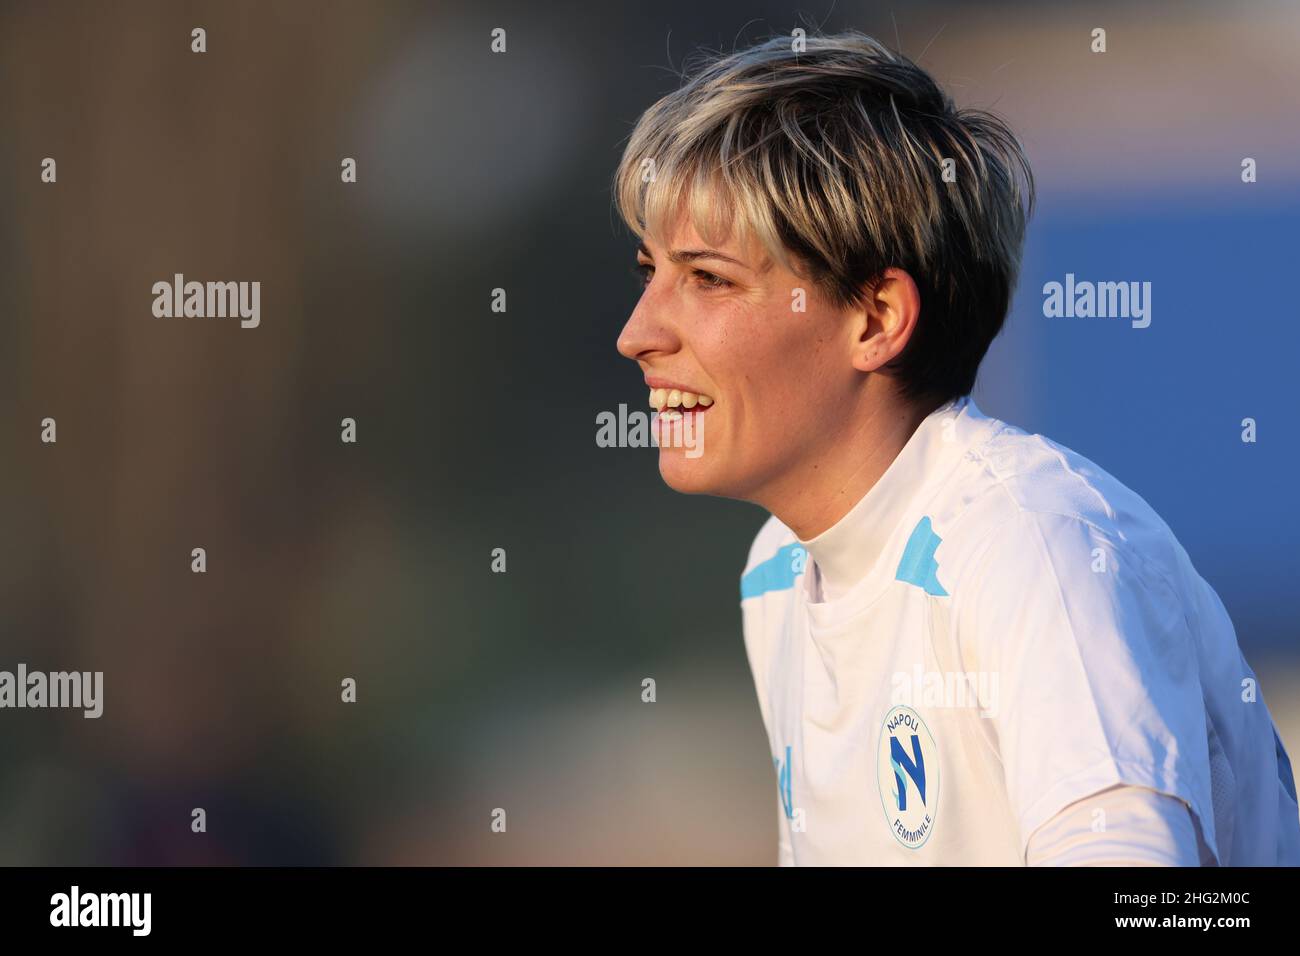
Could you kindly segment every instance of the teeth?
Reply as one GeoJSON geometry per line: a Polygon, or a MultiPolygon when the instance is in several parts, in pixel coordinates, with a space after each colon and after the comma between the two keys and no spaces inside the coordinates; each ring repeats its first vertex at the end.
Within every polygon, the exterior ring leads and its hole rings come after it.
{"type": "Polygon", "coordinates": [[[682,419],[682,414],[678,409],[670,408],[660,413],[659,418],[660,421],[676,421],[682,419]]]}
{"type": "Polygon", "coordinates": [[[696,407],[707,408],[715,402],[711,397],[701,394],[677,389],[653,388],[649,392],[649,406],[661,410],[680,407],[691,409],[696,407]]]}

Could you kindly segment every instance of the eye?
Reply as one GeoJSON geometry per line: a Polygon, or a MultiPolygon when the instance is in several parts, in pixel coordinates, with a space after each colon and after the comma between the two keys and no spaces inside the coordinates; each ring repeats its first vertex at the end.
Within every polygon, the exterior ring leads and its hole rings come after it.
{"type": "Polygon", "coordinates": [[[632,269],[633,274],[637,276],[639,286],[643,288],[647,286],[653,276],[655,270],[653,264],[637,262],[632,269]]]}
{"type": "Polygon", "coordinates": [[[702,270],[696,269],[692,271],[698,284],[703,287],[710,289],[719,289],[731,286],[731,282],[715,274],[702,270]]]}

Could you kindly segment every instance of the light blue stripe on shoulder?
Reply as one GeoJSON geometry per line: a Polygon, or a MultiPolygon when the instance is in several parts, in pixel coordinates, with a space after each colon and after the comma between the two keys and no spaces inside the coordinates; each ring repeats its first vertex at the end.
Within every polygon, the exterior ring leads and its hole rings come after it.
{"type": "Polygon", "coordinates": [[[920,587],[928,594],[947,597],[948,593],[940,584],[937,577],[938,566],[934,556],[941,539],[932,529],[930,516],[923,516],[911,533],[896,573],[896,579],[920,587]]]}
{"type": "Polygon", "coordinates": [[[767,592],[784,590],[792,588],[797,577],[803,571],[806,560],[806,552],[796,541],[779,549],[774,556],[760,563],[742,577],[740,585],[742,600],[759,596],[767,592]]]}

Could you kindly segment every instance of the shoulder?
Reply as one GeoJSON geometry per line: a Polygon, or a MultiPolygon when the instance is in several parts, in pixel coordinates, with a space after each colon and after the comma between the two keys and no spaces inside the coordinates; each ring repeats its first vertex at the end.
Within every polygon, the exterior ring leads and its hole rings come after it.
{"type": "Polygon", "coordinates": [[[1029,434],[1013,425],[991,430],[985,440],[970,447],[963,462],[967,481],[958,483],[947,507],[951,546],[943,553],[956,584],[979,579],[986,585],[990,576],[1011,582],[1051,577],[1071,581],[1088,581],[1081,574],[1101,575],[1123,568],[1124,574],[1095,579],[1091,583],[1132,581],[1176,591],[1185,580],[1190,562],[1169,526],[1141,496],[1090,459],[1040,434],[1029,434]]]}
{"type": "Polygon", "coordinates": [[[952,613],[959,641],[983,659],[1019,660],[1051,670],[1073,656],[1093,670],[1110,671],[1109,659],[1143,658],[1143,666],[1179,672],[1185,668],[1197,614],[1198,576],[1170,528],[1142,497],[1091,460],[1043,436],[1006,428],[972,451],[971,462],[987,475],[987,490],[955,524],[951,551],[937,553],[942,573],[945,561],[952,585],[952,613]]]}

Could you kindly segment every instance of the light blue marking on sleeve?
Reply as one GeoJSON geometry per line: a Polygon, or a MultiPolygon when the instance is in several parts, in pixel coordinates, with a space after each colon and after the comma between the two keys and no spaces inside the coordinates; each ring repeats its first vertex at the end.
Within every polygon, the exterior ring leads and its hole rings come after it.
{"type": "Polygon", "coordinates": [[[932,529],[930,517],[925,515],[918,523],[909,538],[896,573],[896,579],[920,587],[928,594],[939,596],[949,596],[937,578],[938,566],[934,556],[941,539],[932,529]]]}
{"type": "Polygon", "coordinates": [[[742,577],[740,584],[742,600],[759,596],[766,592],[783,590],[792,588],[796,578],[803,570],[806,560],[806,551],[796,542],[780,548],[773,557],[760,563],[742,577]]]}

